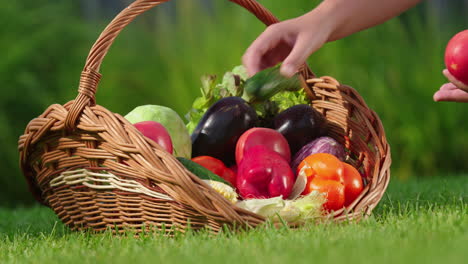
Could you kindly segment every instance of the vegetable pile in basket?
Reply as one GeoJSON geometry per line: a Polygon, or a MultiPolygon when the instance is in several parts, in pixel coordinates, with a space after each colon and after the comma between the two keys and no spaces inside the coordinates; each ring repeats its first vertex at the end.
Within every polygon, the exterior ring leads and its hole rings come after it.
{"type": "Polygon", "coordinates": [[[363,189],[363,181],[360,172],[346,161],[346,153],[344,147],[334,139],[327,135],[327,122],[323,115],[310,106],[305,93],[301,88],[298,77],[286,78],[280,75],[278,66],[264,70],[249,78],[242,65],[225,74],[221,82],[217,83],[217,76],[207,75],[202,77],[201,96],[194,101],[192,108],[186,116],[189,122],[185,125],[181,118],[171,109],[163,106],[151,105],[140,106],[125,116],[143,135],[159,144],[163,149],[176,156],[185,167],[230,201],[238,206],[269,218],[291,222],[301,222],[318,218],[349,205],[360,195],[363,189]]]}

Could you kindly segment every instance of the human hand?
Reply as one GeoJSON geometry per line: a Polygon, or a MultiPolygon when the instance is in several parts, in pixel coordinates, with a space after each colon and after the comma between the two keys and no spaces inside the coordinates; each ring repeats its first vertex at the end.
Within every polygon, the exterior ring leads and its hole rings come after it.
{"type": "Polygon", "coordinates": [[[443,69],[443,73],[447,78],[451,82],[445,84],[440,87],[439,91],[436,92],[433,97],[434,101],[438,102],[441,101],[464,102],[468,102],[468,85],[464,84],[456,79],[447,69],[443,69]]]}
{"type": "Polygon", "coordinates": [[[298,71],[301,65],[305,63],[307,59],[313,52],[317,50],[327,41],[332,30],[331,22],[330,18],[326,21],[320,19],[320,15],[313,11],[302,16],[271,25],[252,43],[243,56],[243,63],[251,76],[259,71],[273,66],[283,61],[280,71],[285,77],[290,77],[298,71]]]}
{"type": "Polygon", "coordinates": [[[325,42],[338,40],[354,33],[382,23],[394,17],[415,5],[422,0],[381,1],[369,0],[358,0],[354,1],[344,0],[330,0],[321,2],[316,8],[302,16],[269,26],[248,48],[243,57],[243,63],[250,76],[266,68],[271,67],[283,61],[281,73],[288,78],[298,71],[300,67],[312,53],[319,49],[325,42]]]}

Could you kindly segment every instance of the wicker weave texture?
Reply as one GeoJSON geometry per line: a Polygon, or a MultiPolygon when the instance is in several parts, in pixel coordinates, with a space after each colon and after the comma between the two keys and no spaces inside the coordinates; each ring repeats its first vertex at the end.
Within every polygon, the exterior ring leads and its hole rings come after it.
{"type": "MultiPolygon", "coordinates": [[[[158,145],[145,137],[131,124],[121,116],[95,103],[95,95],[100,78],[99,68],[109,48],[121,30],[140,14],[166,1],[137,0],[124,10],[107,26],[91,49],[82,73],[76,99],[63,105],[57,104],[52,105],[27,125],[25,132],[19,139],[20,165],[32,192],[38,201],[52,208],[64,223],[74,229],[82,230],[89,229],[100,231],[110,228],[119,232],[127,228],[142,231],[160,229],[170,235],[176,230],[184,231],[188,226],[194,229],[209,228],[217,233],[225,225],[238,228],[254,227],[266,221],[263,217],[239,208],[228,201],[180,164],[177,159],[165,151],[158,145]]],[[[331,77],[316,78],[306,66],[301,71],[305,90],[311,95],[311,105],[326,117],[330,126],[330,134],[347,148],[349,160],[365,177],[367,185],[361,195],[354,203],[330,216],[337,220],[356,219],[369,215],[380,200],[387,187],[390,176],[390,151],[381,121],[375,112],[368,108],[361,96],[351,87],[341,85],[331,77]]],[[[254,0],[231,0],[247,9],[268,26],[279,21],[269,12],[254,0]]]]}

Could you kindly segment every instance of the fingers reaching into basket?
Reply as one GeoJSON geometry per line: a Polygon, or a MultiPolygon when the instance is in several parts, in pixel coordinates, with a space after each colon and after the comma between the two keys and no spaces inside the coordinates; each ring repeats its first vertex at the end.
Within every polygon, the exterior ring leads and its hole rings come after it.
{"type": "Polygon", "coordinates": [[[308,57],[325,43],[343,38],[354,33],[382,23],[396,16],[420,2],[420,0],[381,1],[369,0],[350,1],[345,0],[336,0],[332,1],[323,1],[313,10],[299,17],[271,25],[253,42],[244,55],[243,62],[249,74],[253,75],[259,71],[282,62],[281,73],[287,77],[292,76],[304,64],[308,57]]]}
{"type": "Polygon", "coordinates": [[[439,101],[462,102],[468,102],[468,86],[459,81],[452,75],[450,73],[447,69],[443,69],[443,73],[447,78],[451,82],[442,85],[438,91],[434,95],[434,101],[439,102],[439,101]]]}
{"type": "Polygon", "coordinates": [[[312,53],[321,47],[327,40],[330,32],[329,28],[319,24],[316,16],[304,16],[271,25],[252,43],[243,56],[243,63],[247,68],[249,75],[253,75],[259,71],[273,66],[283,61],[281,72],[284,76],[290,77],[296,73],[300,67],[312,53]]]}

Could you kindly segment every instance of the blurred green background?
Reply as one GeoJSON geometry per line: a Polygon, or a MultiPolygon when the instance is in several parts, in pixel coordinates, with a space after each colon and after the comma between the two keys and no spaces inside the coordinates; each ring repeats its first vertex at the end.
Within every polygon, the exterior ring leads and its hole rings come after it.
{"type": "MultiPolygon", "coordinates": [[[[466,173],[468,169],[468,104],[436,103],[432,100],[433,93],[446,81],[442,75],[444,47],[452,35],[468,27],[468,0],[452,1],[426,1],[404,14],[382,25],[326,45],[309,59],[309,64],[318,76],[329,75],[357,89],[368,103],[381,117],[392,149],[392,177],[403,179],[466,173]]],[[[171,107],[183,117],[199,92],[200,76],[206,73],[220,74],[241,63],[241,55],[265,27],[246,11],[228,1],[186,0],[166,3],[140,16],[117,38],[101,68],[102,77],[97,96],[97,102],[114,112],[125,114],[138,105],[159,104],[171,107]]],[[[43,112],[50,104],[67,102],[76,96],[80,72],[91,45],[105,26],[130,1],[64,0],[19,0],[3,2],[0,8],[0,85],[3,91],[0,97],[0,141],[1,145],[0,206],[26,205],[33,202],[18,166],[17,141],[29,121],[43,112]]],[[[289,1],[273,0],[261,2],[282,20],[298,16],[313,8],[320,1],[300,0],[289,1]]]]}

